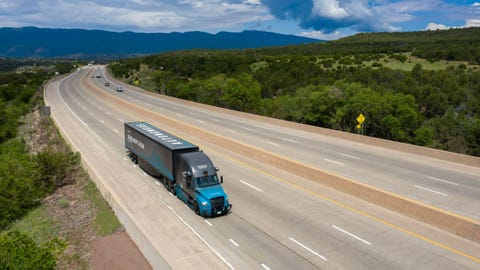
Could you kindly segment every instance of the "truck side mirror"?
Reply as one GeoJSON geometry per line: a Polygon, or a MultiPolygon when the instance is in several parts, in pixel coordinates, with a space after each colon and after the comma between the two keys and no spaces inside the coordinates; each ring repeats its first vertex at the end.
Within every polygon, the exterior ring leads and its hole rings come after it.
{"type": "Polygon", "coordinates": [[[190,172],[186,171],[184,171],[183,174],[184,178],[186,182],[187,188],[190,188],[192,180],[192,174],[190,172]]]}
{"type": "Polygon", "coordinates": [[[220,181],[223,185],[223,175],[219,178],[221,179],[220,181]]]}

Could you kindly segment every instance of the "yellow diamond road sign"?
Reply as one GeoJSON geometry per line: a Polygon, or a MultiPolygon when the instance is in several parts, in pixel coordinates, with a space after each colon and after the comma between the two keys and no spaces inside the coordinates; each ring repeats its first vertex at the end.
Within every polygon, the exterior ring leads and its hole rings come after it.
{"type": "Polygon", "coordinates": [[[357,118],[358,123],[361,124],[365,121],[365,116],[364,118],[363,114],[360,114],[357,118]]]}

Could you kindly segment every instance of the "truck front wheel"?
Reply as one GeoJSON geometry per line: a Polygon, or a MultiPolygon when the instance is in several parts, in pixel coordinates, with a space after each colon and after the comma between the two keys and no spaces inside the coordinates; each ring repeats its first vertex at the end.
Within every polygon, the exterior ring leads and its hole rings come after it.
{"type": "Polygon", "coordinates": [[[195,201],[194,204],[194,210],[197,215],[200,215],[200,212],[199,207],[197,201],[195,201]]]}

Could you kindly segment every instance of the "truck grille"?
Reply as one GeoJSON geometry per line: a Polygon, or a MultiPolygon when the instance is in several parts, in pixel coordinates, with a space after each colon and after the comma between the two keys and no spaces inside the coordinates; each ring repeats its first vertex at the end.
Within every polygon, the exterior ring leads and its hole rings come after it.
{"type": "Polygon", "coordinates": [[[211,207],[212,205],[212,210],[216,211],[217,210],[222,210],[224,205],[224,198],[222,195],[221,197],[217,197],[210,199],[211,207]]]}

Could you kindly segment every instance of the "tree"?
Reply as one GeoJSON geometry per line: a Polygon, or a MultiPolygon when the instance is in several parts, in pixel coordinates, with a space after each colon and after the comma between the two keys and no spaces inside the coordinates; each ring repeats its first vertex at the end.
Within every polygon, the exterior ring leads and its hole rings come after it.
{"type": "Polygon", "coordinates": [[[259,83],[248,73],[243,73],[233,78],[228,78],[226,81],[226,88],[223,96],[221,99],[226,105],[227,107],[247,112],[254,112],[258,111],[257,105],[259,104],[261,92],[259,83]]]}
{"type": "Polygon", "coordinates": [[[427,146],[429,147],[433,145],[433,142],[434,132],[431,127],[426,126],[422,126],[414,132],[415,134],[414,143],[417,145],[423,146],[427,146]]]}
{"type": "Polygon", "coordinates": [[[200,102],[217,106],[226,106],[224,98],[225,93],[228,88],[228,77],[224,74],[217,74],[199,84],[199,88],[197,89],[198,93],[198,99],[200,102]]]}

